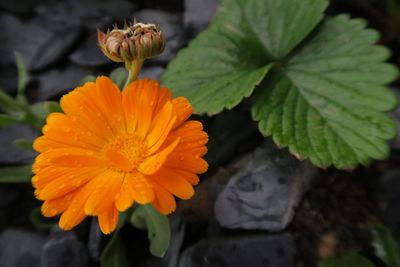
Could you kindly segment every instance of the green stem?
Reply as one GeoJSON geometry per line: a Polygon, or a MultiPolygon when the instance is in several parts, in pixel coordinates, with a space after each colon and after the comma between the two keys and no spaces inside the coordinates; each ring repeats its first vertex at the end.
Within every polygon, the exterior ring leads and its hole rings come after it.
{"type": "Polygon", "coordinates": [[[123,88],[127,87],[130,83],[137,79],[137,77],[140,71],[144,61],[143,59],[137,59],[139,60],[134,60],[134,61],[130,63],[125,65],[128,71],[129,72],[128,77],[123,88]]]}

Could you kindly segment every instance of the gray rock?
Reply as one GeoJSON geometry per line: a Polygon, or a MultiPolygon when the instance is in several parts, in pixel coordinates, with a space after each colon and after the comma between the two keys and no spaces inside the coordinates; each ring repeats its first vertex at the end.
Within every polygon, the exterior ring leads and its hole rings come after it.
{"type": "Polygon", "coordinates": [[[87,67],[91,67],[104,66],[112,63],[112,61],[105,56],[100,50],[98,44],[96,35],[91,35],[88,39],[78,46],[78,47],[71,55],[70,53],[69,59],[74,63],[81,66],[87,67]]]}
{"type": "Polygon", "coordinates": [[[207,123],[207,132],[209,135],[209,142],[207,145],[210,151],[206,154],[205,158],[209,164],[210,168],[220,166],[225,164],[235,156],[254,150],[255,147],[261,143],[264,138],[260,135],[256,124],[252,120],[247,110],[242,110],[234,109],[216,116],[213,120],[207,123]]]}
{"type": "Polygon", "coordinates": [[[164,70],[165,69],[159,66],[153,66],[151,67],[144,67],[141,71],[139,75],[139,79],[148,78],[156,80],[159,80],[159,78],[163,72],[164,70]]]}
{"type": "Polygon", "coordinates": [[[1,0],[0,3],[0,9],[1,9],[14,13],[22,14],[26,14],[31,12],[33,8],[40,0],[17,0],[11,1],[5,0],[1,0]]]}
{"type": "Polygon", "coordinates": [[[32,141],[36,135],[33,130],[30,126],[19,124],[12,125],[0,128],[0,148],[1,146],[0,155],[0,164],[16,164],[31,163],[36,155],[36,153],[32,151],[23,150],[15,147],[13,143],[15,139],[25,138],[32,141]]]}
{"type": "Polygon", "coordinates": [[[383,213],[383,218],[386,224],[392,231],[397,240],[400,240],[400,205],[399,207],[400,199],[399,189],[400,187],[400,169],[391,170],[386,172],[383,176],[381,181],[383,189],[382,196],[384,202],[383,213]]]}
{"type": "Polygon", "coordinates": [[[40,70],[58,62],[68,51],[75,43],[80,34],[79,28],[73,27],[65,28],[61,31],[52,31],[42,25],[32,22],[23,23],[15,17],[8,15],[0,15],[0,25],[7,25],[0,36],[0,41],[2,44],[0,52],[2,52],[1,65],[6,66],[13,65],[15,61],[14,51],[20,52],[22,55],[29,70],[40,70]]]}
{"type": "Polygon", "coordinates": [[[269,141],[255,151],[251,159],[245,167],[239,172],[233,176],[218,197],[215,206],[215,214],[217,219],[221,226],[232,229],[254,229],[274,231],[279,231],[285,228],[292,219],[294,211],[303,192],[304,192],[317,169],[307,162],[301,162],[294,158],[285,150],[280,150],[269,141]]]}
{"type": "Polygon", "coordinates": [[[252,266],[256,267],[260,266],[281,267],[294,267],[294,254],[295,252],[293,238],[287,234],[273,235],[257,235],[223,238],[214,238],[204,239],[185,250],[180,259],[179,267],[235,267],[252,266]]]}
{"type": "Polygon", "coordinates": [[[58,230],[52,233],[52,234],[44,245],[43,250],[41,254],[42,267],[84,267],[88,265],[88,257],[86,249],[83,243],[77,239],[76,235],[72,232],[65,232],[58,230]]]}
{"type": "Polygon", "coordinates": [[[18,75],[16,67],[10,67],[12,66],[5,67],[1,67],[0,65],[0,88],[6,92],[11,95],[15,95],[17,92],[17,81],[18,75]]]}
{"type": "Polygon", "coordinates": [[[219,5],[219,0],[185,0],[184,5],[185,5],[184,20],[184,26],[190,29],[193,36],[205,29],[213,17],[216,10],[219,5]]]}
{"type": "Polygon", "coordinates": [[[128,18],[135,8],[134,4],[126,0],[103,1],[93,0],[75,0],[57,1],[47,0],[38,5],[35,10],[38,16],[45,18],[49,21],[58,25],[68,25],[81,26],[93,32],[95,29],[119,20],[120,21],[128,18]]]}
{"type": "Polygon", "coordinates": [[[19,195],[19,192],[16,190],[18,189],[13,186],[15,185],[5,184],[0,184],[0,208],[6,207],[7,206],[15,202],[17,199],[19,195]]]}
{"type": "Polygon", "coordinates": [[[75,65],[71,65],[63,69],[53,69],[43,73],[36,77],[39,83],[38,91],[36,93],[36,100],[45,100],[57,97],[72,90],[77,86],[80,85],[83,78],[91,73],[91,71],[87,69],[75,65]]]}
{"type": "Polygon", "coordinates": [[[103,235],[99,227],[98,223],[97,218],[92,218],[91,221],[89,234],[88,243],[88,248],[89,254],[92,259],[99,262],[101,250],[101,246],[103,239],[103,235]]]}
{"type": "Polygon", "coordinates": [[[178,50],[185,44],[184,35],[183,29],[181,25],[182,23],[182,17],[180,13],[171,13],[153,9],[143,9],[138,12],[134,13],[134,18],[138,21],[145,23],[151,23],[160,25],[161,29],[164,33],[166,38],[166,44],[164,52],[162,54],[151,59],[151,61],[165,63],[172,59],[175,55],[178,50]]]}
{"type": "Polygon", "coordinates": [[[5,230],[0,237],[0,267],[41,267],[41,253],[43,246],[45,242],[45,237],[41,235],[34,233],[18,230],[5,230]]]}

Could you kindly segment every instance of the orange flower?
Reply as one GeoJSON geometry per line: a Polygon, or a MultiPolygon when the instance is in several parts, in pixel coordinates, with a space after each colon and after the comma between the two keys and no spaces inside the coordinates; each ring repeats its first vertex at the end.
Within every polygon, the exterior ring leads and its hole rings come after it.
{"type": "Polygon", "coordinates": [[[42,212],[44,216],[51,217],[62,213],[59,224],[62,229],[69,230],[78,224],[88,215],[97,216],[101,230],[106,234],[114,231],[118,220],[118,211],[124,211],[136,202],[140,204],[151,203],[161,214],[168,214],[175,210],[176,204],[173,194],[182,199],[189,199],[194,193],[193,186],[199,182],[197,174],[207,171],[208,163],[201,158],[207,151],[205,145],[208,140],[207,134],[202,130],[202,124],[197,121],[186,121],[192,113],[192,108],[187,99],[183,97],[172,99],[172,94],[168,89],[160,87],[158,82],[147,79],[134,81],[121,92],[108,77],[98,77],[95,83],[89,82],[62,97],[61,104],[64,113],[53,113],[48,116],[47,123],[43,128],[43,135],[35,140],[34,147],[39,153],[33,166],[34,176],[32,180],[36,197],[43,201],[42,212]]]}

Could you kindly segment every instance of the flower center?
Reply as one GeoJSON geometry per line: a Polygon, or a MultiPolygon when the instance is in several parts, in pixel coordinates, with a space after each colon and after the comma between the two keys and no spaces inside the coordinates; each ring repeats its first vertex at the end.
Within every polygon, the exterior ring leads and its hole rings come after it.
{"type": "Polygon", "coordinates": [[[136,169],[139,164],[142,163],[145,158],[146,147],[142,139],[135,135],[130,134],[126,134],[118,137],[114,140],[106,145],[104,148],[105,158],[110,162],[110,167],[118,171],[126,172],[130,172],[136,169]]]}

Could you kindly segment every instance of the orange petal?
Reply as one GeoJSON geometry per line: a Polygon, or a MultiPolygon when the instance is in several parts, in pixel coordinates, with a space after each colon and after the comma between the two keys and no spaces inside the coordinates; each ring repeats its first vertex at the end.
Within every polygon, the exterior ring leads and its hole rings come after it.
{"type": "Polygon", "coordinates": [[[69,206],[61,216],[59,223],[60,228],[66,230],[70,230],[81,222],[86,216],[84,210],[84,206],[89,196],[89,193],[93,191],[93,186],[89,183],[82,187],[74,196],[69,206]]]}
{"type": "Polygon", "coordinates": [[[118,223],[118,218],[119,214],[116,208],[112,205],[102,213],[98,215],[98,220],[101,231],[105,234],[109,234],[114,231],[118,223]]]}
{"type": "Polygon", "coordinates": [[[44,217],[52,217],[57,215],[63,212],[67,209],[71,202],[73,197],[76,192],[74,191],[73,191],[61,197],[54,199],[44,201],[44,202],[41,207],[41,211],[44,217]]]}
{"type": "Polygon", "coordinates": [[[146,138],[146,143],[149,148],[146,154],[150,155],[156,152],[160,148],[164,141],[166,139],[176,120],[176,116],[173,113],[173,107],[171,102],[167,102],[161,110],[156,116],[153,121],[151,126],[150,131],[146,138]]]}
{"type": "Polygon", "coordinates": [[[174,151],[175,152],[170,154],[165,162],[165,166],[171,167],[188,171],[193,173],[200,174],[206,172],[208,168],[208,163],[203,159],[196,155],[194,155],[183,153],[177,153],[174,151]]]}
{"type": "Polygon", "coordinates": [[[100,168],[96,168],[91,167],[87,168],[84,168],[72,170],[74,171],[60,176],[54,176],[52,181],[47,184],[44,188],[40,190],[39,194],[36,195],[37,198],[43,200],[58,198],[65,195],[70,192],[84,185],[95,177],[101,172],[104,171],[100,168]]]}
{"type": "Polygon", "coordinates": [[[160,88],[159,91],[159,96],[158,101],[156,105],[154,110],[154,114],[158,114],[163,107],[164,107],[165,103],[172,100],[172,92],[167,88],[160,88]]]}
{"type": "Polygon", "coordinates": [[[135,171],[137,172],[127,173],[125,177],[126,183],[126,190],[130,191],[130,195],[132,196],[134,200],[140,204],[146,204],[151,203],[154,199],[154,194],[153,185],[149,182],[148,178],[139,172],[135,171]]]}
{"type": "Polygon", "coordinates": [[[176,204],[175,200],[171,194],[160,186],[155,184],[154,189],[155,193],[155,197],[153,203],[152,203],[155,208],[162,214],[166,215],[172,213],[176,208],[176,204]]]}
{"type": "Polygon", "coordinates": [[[122,105],[126,121],[126,125],[127,131],[128,133],[132,133],[135,132],[137,126],[137,122],[139,117],[138,110],[139,112],[139,107],[137,103],[139,96],[139,91],[137,90],[137,86],[136,81],[127,86],[122,93],[122,105]]]}
{"type": "Polygon", "coordinates": [[[180,97],[176,98],[171,101],[173,105],[173,109],[177,117],[177,119],[174,124],[173,129],[174,129],[181,125],[190,117],[193,111],[193,109],[188,100],[184,97],[180,97]]]}
{"type": "Polygon", "coordinates": [[[114,84],[110,78],[103,76],[96,78],[96,88],[95,92],[97,97],[96,103],[103,112],[103,115],[114,133],[118,134],[122,133],[126,131],[125,122],[122,105],[122,94],[119,88],[114,84]]]}
{"type": "Polygon", "coordinates": [[[194,193],[194,190],[191,184],[178,172],[176,172],[172,169],[162,168],[154,175],[150,177],[165,189],[174,195],[182,199],[188,199],[192,197],[194,193]]]}
{"type": "Polygon", "coordinates": [[[162,166],[167,159],[168,157],[178,144],[180,140],[178,137],[173,143],[166,148],[160,152],[149,157],[145,159],[145,161],[138,166],[138,170],[142,173],[146,175],[151,175],[158,171],[162,166]]]}
{"type": "Polygon", "coordinates": [[[97,215],[102,213],[112,205],[114,204],[115,199],[117,195],[120,191],[124,176],[124,174],[119,172],[111,171],[104,171],[92,180],[93,187],[93,191],[89,193],[90,195],[85,205],[85,213],[89,215],[97,215]]]}
{"type": "Polygon", "coordinates": [[[134,201],[132,190],[133,192],[133,190],[129,182],[128,181],[127,177],[125,177],[121,187],[120,193],[116,196],[115,203],[116,208],[120,211],[122,212],[126,210],[133,205],[134,201]]]}

